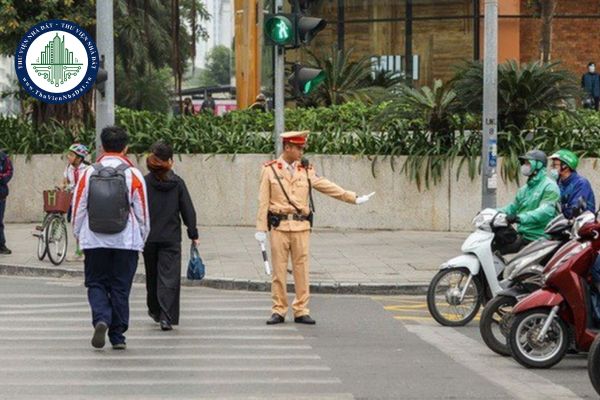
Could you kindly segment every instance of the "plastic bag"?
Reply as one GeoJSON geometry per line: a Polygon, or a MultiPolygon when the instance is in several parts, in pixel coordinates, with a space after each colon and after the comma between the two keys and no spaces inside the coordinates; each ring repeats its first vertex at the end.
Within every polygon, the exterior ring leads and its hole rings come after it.
{"type": "Polygon", "coordinates": [[[187,274],[187,280],[202,280],[205,275],[205,266],[201,258],[198,250],[196,246],[192,243],[190,250],[190,258],[188,263],[187,274]]]}

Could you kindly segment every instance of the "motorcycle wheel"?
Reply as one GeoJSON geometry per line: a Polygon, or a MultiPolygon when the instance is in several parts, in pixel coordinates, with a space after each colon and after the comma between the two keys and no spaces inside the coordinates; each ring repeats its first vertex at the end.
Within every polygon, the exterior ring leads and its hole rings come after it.
{"type": "Polygon", "coordinates": [[[487,303],[482,312],[479,326],[481,335],[483,340],[490,349],[496,353],[503,356],[510,356],[511,354],[507,341],[508,332],[510,328],[511,311],[513,307],[517,302],[516,297],[499,295],[487,303]]]}
{"type": "Polygon", "coordinates": [[[594,341],[590,349],[588,356],[588,374],[592,385],[598,394],[600,394],[600,335],[598,335],[594,341]]]}
{"type": "Polygon", "coordinates": [[[440,324],[444,326],[463,326],[469,323],[477,314],[480,308],[483,294],[482,285],[478,277],[474,276],[471,280],[462,300],[460,298],[470,275],[468,268],[452,268],[440,270],[434,277],[429,285],[427,297],[427,303],[429,311],[433,318],[440,324]]]}
{"type": "Polygon", "coordinates": [[[551,323],[546,335],[542,340],[538,340],[537,336],[550,313],[550,309],[534,309],[514,316],[513,318],[509,335],[508,340],[509,345],[513,358],[522,365],[528,368],[550,368],[562,360],[569,348],[570,340],[568,328],[561,318],[557,317],[551,323]]]}

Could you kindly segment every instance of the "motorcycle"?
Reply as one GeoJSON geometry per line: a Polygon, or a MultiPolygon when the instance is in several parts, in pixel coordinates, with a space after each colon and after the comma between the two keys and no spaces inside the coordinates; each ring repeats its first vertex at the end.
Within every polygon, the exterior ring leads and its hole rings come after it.
{"type": "Polygon", "coordinates": [[[521,300],[513,307],[509,333],[507,338],[512,357],[522,365],[529,368],[550,368],[562,360],[571,345],[578,351],[588,351],[596,335],[591,309],[589,271],[594,262],[600,246],[600,224],[595,222],[596,216],[590,212],[585,212],[575,219],[573,231],[577,232],[577,237],[565,244],[549,261],[543,271],[543,287],[521,300]]]}
{"type": "Polygon", "coordinates": [[[596,392],[600,395],[600,335],[597,335],[589,351],[588,358],[588,374],[591,382],[596,392]]]}
{"type": "Polygon", "coordinates": [[[503,254],[515,253],[518,249],[512,248],[518,233],[507,223],[505,214],[493,209],[484,209],[474,218],[473,223],[475,230],[464,242],[461,249],[464,254],[442,264],[439,271],[433,278],[429,286],[427,296],[427,303],[430,314],[440,324],[446,326],[463,326],[470,322],[477,314],[481,305],[489,300],[502,290],[498,278],[503,271],[506,265],[503,254]]]}
{"type": "Polygon", "coordinates": [[[481,315],[479,326],[481,335],[483,340],[489,348],[498,354],[509,357],[510,353],[506,339],[510,323],[512,307],[521,299],[538,289],[542,286],[542,275],[543,267],[558,250],[573,237],[572,231],[573,222],[560,214],[549,223],[544,231],[550,238],[541,238],[527,245],[512,259],[503,272],[504,279],[499,283],[503,289],[491,300],[485,306],[481,315]]]}

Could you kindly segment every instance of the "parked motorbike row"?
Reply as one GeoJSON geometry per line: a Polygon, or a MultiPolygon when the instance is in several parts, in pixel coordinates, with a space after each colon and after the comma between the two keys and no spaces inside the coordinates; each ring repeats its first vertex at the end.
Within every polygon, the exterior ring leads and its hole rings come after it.
{"type": "Polygon", "coordinates": [[[527,368],[549,368],[560,362],[568,352],[589,352],[588,369],[591,381],[596,391],[600,394],[600,334],[600,322],[594,316],[592,300],[600,295],[592,281],[590,271],[600,247],[600,223],[595,215],[588,211],[580,213],[570,221],[560,214],[549,223],[545,231],[548,237],[537,240],[524,247],[507,263],[505,256],[515,252],[513,244],[517,233],[506,220],[506,215],[493,209],[484,209],[472,220],[476,230],[464,241],[461,249],[463,254],[444,263],[431,281],[427,296],[428,309],[435,320],[443,326],[464,326],[476,317],[481,306],[485,306],[480,318],[480,332],[484,342],[493,351],[504,356],[512,355],[515,360],[527,368]]]}

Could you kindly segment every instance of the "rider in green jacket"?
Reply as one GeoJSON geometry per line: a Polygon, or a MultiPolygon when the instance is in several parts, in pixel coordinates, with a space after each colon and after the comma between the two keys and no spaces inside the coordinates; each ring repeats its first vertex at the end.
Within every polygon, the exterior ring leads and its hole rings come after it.
{"type": "Polygon", "coordinates": [[[521,174],[528,178],[527,183],[518,189],[515,201],[499,210],[507,214],[507,222],[518,224],[519,239],[522,245],[546,236],[544,232],[546,226],[555,216],[557,212],[556,205],[560,200],[560,192],[557,183],[546,175],[547,155],[541,150],[532,150],[519,158],[521,165],[521,174]]]}

